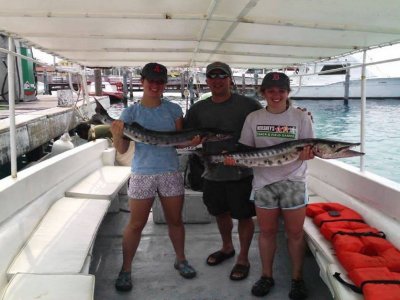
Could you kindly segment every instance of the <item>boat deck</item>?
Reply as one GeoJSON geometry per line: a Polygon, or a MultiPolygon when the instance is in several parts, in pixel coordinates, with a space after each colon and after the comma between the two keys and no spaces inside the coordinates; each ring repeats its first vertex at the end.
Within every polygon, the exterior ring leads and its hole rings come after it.
{"type": "MultiPolygon", "coordinates": [[[[129,218],[129,213],[121,211],[117,213],[109,213],[104,220],[99,230],[94,248],[90,272],[96,276],[95,293],[95,299],[208,299],[258,299],[252,296],[250,290],[255,281],[260,277],[261,265],[258,250],[258,227],[252,243],[249,256],[251,267],[249,277],[242,281],[233,281],[229,280],[229,274],[235,262],[234,258],[224,262],[220,265],[211,267],[207,265],[205,261],[208,254],[219,249],[221,245],[217,226],[215,222],[208,224],[186,224],[186,255],[190,263],[194,266],[198,273],[196,278],[190,280],[182,278],[173,267],[175,255],[167,233],[167,226],[162,224],[155,224],[151,214],[143,232],[142,239],[134,259],[132,272],[133,284],[132,291],[123,293],[115,290],[114,281],[120,269],[122,262],[122,250],[121,246],[123,229],[129,218]]],[[[278,250],[275,257],[274,272],[275,286],[267,297],[269,299],[288,299],[288,293],[290,285],[290,264],[283,229],[281,225],[278,237],[278,250]]],[[[309,289],[309,300],[332,299],[330,292],[319,276],[319,268],[311,253],[307,251],[305,259],[304,277],[309,289]]],[[[234,243],[238,252],[238,238],[235,223],[234,234],[234,243]]],[[[121,207],[127,209],[126,203],[121,207]]]]}

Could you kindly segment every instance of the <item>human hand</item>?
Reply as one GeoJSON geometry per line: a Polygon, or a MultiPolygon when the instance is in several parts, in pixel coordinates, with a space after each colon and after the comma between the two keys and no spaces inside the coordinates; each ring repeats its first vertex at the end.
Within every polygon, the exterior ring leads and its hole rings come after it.
{"type": "Polygon", "coordinates": [[[203,143],[205,139],[206,138],[203,138],[199,135],[197,135],[193,137],[189,145],[190,146],[194,147],[198,145],[203,143]]]}
{"type": "Polygon", "coordinates": [[[111,125],[111,129],[110,129],[113,136],[113,138],[122,138],[123,136],[124,122],[120,120],[114,120],[111,125]]]}
{"type": "Polygon", "coordinates": [[[232,156],[228,155],[224,156],[224,165],[230,166],[234,166],[236,165],[236,161],[235,160],[232,156]]]}
{"type": "Polygon", "coordinates": [[[300,151],[299,159],[302,160],[309,160],[314,158],[314,154],[312,148],[312,146],[305,146],[301,152],[300,151]]]}

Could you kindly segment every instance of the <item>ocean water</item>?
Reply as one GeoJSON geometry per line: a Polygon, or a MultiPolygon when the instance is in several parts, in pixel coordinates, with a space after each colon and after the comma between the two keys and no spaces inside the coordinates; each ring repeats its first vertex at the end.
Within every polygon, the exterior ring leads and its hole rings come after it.
{"type": "MultiPolygon", "coordinates": [[[[365,170],[387,178],[400,184],[400,101],[388,99],[386,100],[367,100],[366,105],[366,137],[364,163],[365,170]]],[[[348,105],[345,105],[343,100],[295,100],[293,105],[305,108],[313,114],[315,137],[341,140],[351,142],[360,142],[360,122],[361,100],[349,100],[348,105]]],[[[187,104],[186,100],[176,97],[167,97],[172,101],[180,105],[184,113],[186,112],[187,104]]],[[[116,104],[111,107],[110,112],[113,117],[117,118],[123,108],[122,104],[116,104]]],[[[357,167],[360,167],[360,160],[357,156],[356,158],[344,158],[339,160],[357,167]]]]}
{"type": "MultiPolygon", "coordinates": [[[[400,101],[388,99],[386,100],[367,100],[366,105],[365,151],[364,162],[365,170],[387,178],[396,182],[400,183],[400,136],[399,132],[400,128],[400,101]]],[[[306,108],[313,114],[315,137],[335,139],[352,142],[360,142],[360,122],[361,100],[349,100],[348,105],[344,105],[344,100],[298,100],[293,102],[294,105],[306,108]]],[[[352,165],[359,167],[360,163],[359,158],[346,158],[341,160],[352,165]]]]}

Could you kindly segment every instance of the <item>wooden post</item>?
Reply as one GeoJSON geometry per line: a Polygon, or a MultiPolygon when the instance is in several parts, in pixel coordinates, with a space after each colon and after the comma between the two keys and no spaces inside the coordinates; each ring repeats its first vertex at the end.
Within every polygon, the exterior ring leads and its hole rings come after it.
{"type": "Polygon", "coordinates": [[[246,89],[245,72],[244,74],[243,72],[242,77],[242,95],[245,95],[246,89]]]}
{"type": "Polygon", "coordinates": [[[95,89],[95,95],[98,96],[102,96],[102,81],[101,70],[99,69],[95,69],[94,71],[95,89]]]}
{"type": "Polygon", "coordinates": [[[129,99],[133,100],[131,99],[133,99],[133,79],[132,70],[130,70],[129,75],[129,99]]]}
{"type": "Polygon", "coordinates": [[[185,97],[184,93],[185,89],[185,73],[186,75],[185,71],[183,71],[180,73],[181,83],[181,95],[183,100],[185,97]]]}
{"type": "Polygon", "coordinates": [[[349,87],[350,81],[349,83],[350,77],[350,69],[346,69],[345,82],[344,99],[344,104],[347,105],[348,105],[349,91],[349,87]]]}
{"type": "Polygon", "coordinates": [[[123,99],[124,107],[127,107],[128,99],[128,72],[126,68],[124,68],[123,71],[123,99]]]}
{"type": "Polygon", "coordinates": [[[258,95],[257,94],[258,86],[258,75],[256,72],[254,75],[254,96],[258,95]]]}

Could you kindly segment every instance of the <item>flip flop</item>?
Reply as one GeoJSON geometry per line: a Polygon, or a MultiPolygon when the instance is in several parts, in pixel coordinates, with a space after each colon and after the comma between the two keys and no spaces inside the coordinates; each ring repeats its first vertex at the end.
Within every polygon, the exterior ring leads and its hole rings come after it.
{"type": "Polygon", "coordinates": [[[230,279],[236,281],[245,279],[248,275],[249,274],[250,264],[249,265],[235,264],[230,274],[230,279]]]}
{"type": "Polygon", "coordinates": [[[225,253],[219,250],[209,255],[206,262],[207,262],[208,265],[213,266],[217,265],[230,258],[234,256],[235,254],[235,250],[233,250],[229,253],[225,253]],[[214,261],[210,262],[210,260],[211,259],[214,261]]]}

